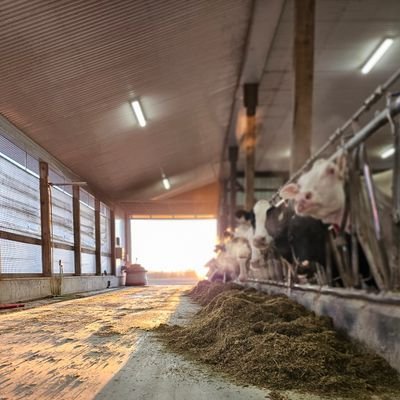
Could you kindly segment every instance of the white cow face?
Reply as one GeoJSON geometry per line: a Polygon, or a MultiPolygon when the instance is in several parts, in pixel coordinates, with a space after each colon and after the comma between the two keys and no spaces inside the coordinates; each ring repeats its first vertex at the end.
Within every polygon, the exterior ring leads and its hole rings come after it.
{"type": "Polygon", "coordinates": [[[294,206],[296,214],[303,216],[310,216],[325,222],[336,222],[337,214],[343,211],[345,200],[342,174],[338,166],[334,163],[324,159],[320,159],[315,162],[311,170],[301,176],[297,183],[292,183],[287,185],[281,189],[280,194],[283,199],[290,199],[294,200],[294,206]],[[334,215],[335,221],[331,220],[334,215]]]}
{"type": "Polygon", "coordinates": [[[268,234],[265,226],[267,210],[271,207],[269,202],[266,200],[260,200],[253,206],[253,211],[255,215],[255,229],[253,242],[256,247],[260,248],[264,248],[271,242],[272,238],[268,234]]]}

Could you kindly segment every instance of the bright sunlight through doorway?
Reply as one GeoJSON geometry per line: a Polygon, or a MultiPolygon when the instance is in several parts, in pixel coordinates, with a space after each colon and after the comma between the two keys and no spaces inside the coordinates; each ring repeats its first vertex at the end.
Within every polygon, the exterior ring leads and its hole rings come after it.
{"type": "Polygon", "coordinates": [[[150,272],[182,272],[190,270],[194,270],[199,278],[203,278],[207,271],[204,267],[205,263],[214,256],[213,250],[216,242],[217,228],[216,219],[188,219],[182,220],[168,219],[166,220],[158,219],[131,220],[132,254],[132,258],[133,262],[138,262],[150,272]]]}

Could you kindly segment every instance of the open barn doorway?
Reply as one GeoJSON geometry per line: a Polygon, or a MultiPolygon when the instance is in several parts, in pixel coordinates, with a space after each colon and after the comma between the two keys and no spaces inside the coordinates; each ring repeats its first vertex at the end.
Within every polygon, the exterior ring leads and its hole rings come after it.
{"type": "Polygon", "coordinates": [[[131,219],[131,239],[132,261],[141,264],[148,272],[149,283],[193,283],[204,278],[207,271],[204,266],[208,260],[214,256],[213,250],[216,242],[217,234],[217,224],[216,219],[178,219],[131,219]]]}

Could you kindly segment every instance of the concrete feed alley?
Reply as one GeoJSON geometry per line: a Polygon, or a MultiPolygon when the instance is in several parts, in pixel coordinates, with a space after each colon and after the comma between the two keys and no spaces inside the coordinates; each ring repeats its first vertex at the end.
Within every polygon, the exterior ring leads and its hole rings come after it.
{"type": "Polygon", "coordinates": [[[199,369],[177,356],[166,353],[148,330],[173,318],[173,322],[179,322],[196,311],[197,306],[180,296],[189,286],[155,286],[144,288],[128,288],[90,297],[66,301],[17,312],[0,315],[0,400],[30,400],[115,399],[208,399],[212,398],[227,399],[265,399],[267,391],[236,386],[199,369]]]}

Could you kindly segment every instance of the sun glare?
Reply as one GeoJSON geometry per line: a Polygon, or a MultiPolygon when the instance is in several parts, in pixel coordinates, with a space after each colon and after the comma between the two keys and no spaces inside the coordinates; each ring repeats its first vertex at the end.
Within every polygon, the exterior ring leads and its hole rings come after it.
{"type": "Polygon", "coordinates": [[[204,276],[207,271],[204,266],[207,261],[214,256],[213,250],[216,238],[216,219],[188,220],[147,220],[131,220],[132,245],[133,261],[135,260],[149,271],[178,272],[189,270],[194,270],[200,278],[204,276]]]}

